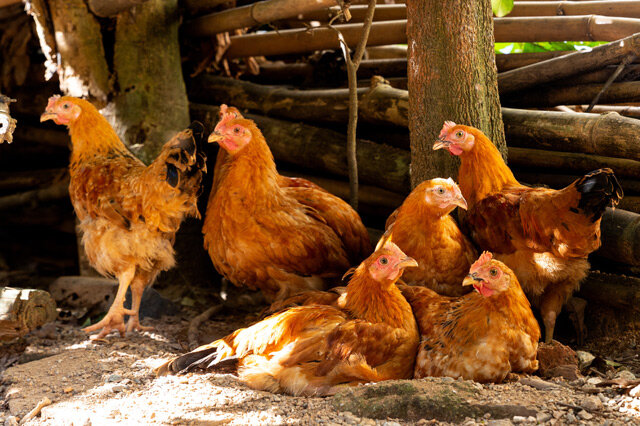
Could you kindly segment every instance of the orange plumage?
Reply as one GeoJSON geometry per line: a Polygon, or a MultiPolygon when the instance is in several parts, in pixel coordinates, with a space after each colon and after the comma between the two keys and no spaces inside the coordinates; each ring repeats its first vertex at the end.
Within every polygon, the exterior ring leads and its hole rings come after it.
{"type": "MultiPolygon", "coordinates": [[[[557,315],[588,272],[589,266],[586,256],[600,246],[600,220],[606,206],[616,206],[624,193],[611,169],[600,169],[586,175],[563,189],[531,188],[519,183],[505,163],[496,147],[480,130],[446,121],[434,149],[445,148],[462,159],[458,178],[461,191],[470,206],[464,221],[474,241],[483,249],[490,250],[516,273],[524,290],[541,311],[545,327],[545,342],[551,342],[557,315]]],[[[579,329],[579,340],[583,337],[579,329]]]]}
{"type": "Polygon", "coordinates": [[[530,373],[538,369],[536,356],[540,330],[529,303],[518,282],[516,275],[503,263],[492,259],[490,253],[486,252],[471,266],[469,275],[462,284],[475,287],[475,291],[457,298],[441,296],[428,288],[412,286],[401,286],[401,290],[411,305],[417,319],[421,337],[415,369],[415,379],[430,376],[447,376],[482,382],[501,382],[510,371],[530,373]]]}
{"type": "Polygon", "coordinates": [[[359,262],[371,251],[368,234],[358,215],[348,204],[312,183],[302,179],[286,178],[277,173],[273,157],[262,134],[253,121],[243,118],[236,109],[222,105],[221,119],[208,141],[221,143],[221,152],[217,160],[213,188],[210,196],[203,228],[205,246],[217,270],[235,285],[261,289],[269,300],[281,299],[303,291],[324,288],[327,282],[336,281],[350,266],[359,262]]]}
{"type": "Polygon", "coordinates": [[[392,233],[392,240],[406,253],[418,261],[419,267],[406,271],[402,280],[409,285],[419,285],[428,287],[440,294],[451,296],[459,296],[469,291],[460,284],[477,256],[474,246],[460,230],[456,222],[449,214],[457,206],[467,209],[467,204],[458,187],[451,179],[436,178],[421,183],[413,190],[403,203],[389,218],[386,225],[387,231],[392,233]]]}
{"type": "Polygon", "coordinates": [[[216,369],[230,359],[238,359],[238,376],[252,388],[296,395],[326,395],[334,393],[340,386],[411,377],[418,343],[418,330],[411,308],[395,284],[405,267],[416,266],[415,260],[409,258],[392,242],[384,242],[381,247],[356,269],[347,287],[344,308],[315,305],[295,307],[273,315],[247,328],[241,329],[224,338],[169,361],[157,369],[158,374],[185,371],[195,368],[216,369]]]}
{"type": "Polygon", "coordinates": [[[51,98],[41,121],[52,119],[57,123],[68,126],[72,144],[69,193],[83,233],[83,243],[90,263],[100,274],[118,277],[119,285],[117,295],[105,318],[97,324],[87,327],[85,331],[101,330],[99,337],[106,335],[113,329],[125,334],[124,315],[131,315],[127,329],[145,329],[139,324],[138,311],[144,288],[152,283],[160,271],[169,269],[175,265],[173,246],[174,237],[183,219],[188,216],[199,217],[196,202],[205,165],[205,157],[198,149],[194,137],[203,138],[203,127],[196,123],[167,142],[153,164],[146,166],[130,153],[103,116],[87,101],[75,98],[55,96],[51,98]],[[126,291],[130,285],[132,292],[132,310],[125,310],[123,304],[126,291]]]}

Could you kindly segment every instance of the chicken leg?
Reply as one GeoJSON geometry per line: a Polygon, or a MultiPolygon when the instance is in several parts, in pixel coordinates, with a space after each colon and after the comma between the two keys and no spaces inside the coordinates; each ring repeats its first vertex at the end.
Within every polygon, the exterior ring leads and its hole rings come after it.
{"type": "Polygon", "coordinates": [[[556,322],[558,314],[561,312],[563,306],[572,293],[575,286],[571,285],[566,282],[560,282],[553,286],[549,286],[542,295],[542,299],[540,305],[540,310],[543,320],[545,328],[544,340],[546,344],[551,344],[553,337],[556,322]]]}
{"type": "Polygon", "coordinates": [[[584,320],[585,311],[587,303],[584,299],[577,297],[572,297],[567,301],[566,305],[566,309],[568,313],[576,331],[577,345],[582,346],[587,336],[587,330],[585,325],[584,320]]]}
{"type": "Polygon", "coordinates": [[[102,329],[99,334],[95,336],[95,339],[102,339],[112,331],[115,330],[119,331],[120,335],[124,336],[126,330],[124,320],[124,315],[133,315],[135,311],[124,309],[124,302],[127,290],[134,278],[136,269],[134,265],[118,276],[119,281],[119,285],[115,299],[104,318],[97,323],[82,329],[86,332],[90,332],[102,329]]]}
{"type": "Polygon", "coordinates": [[[136,275],[131,284],[132,300],[131,312],[127,325],[126,331],[128,332],[133,330],[138,331],[150,331],[154,329],[153,327],[142,326],[139,321],[139,311],[143,292],[147,286],[152,280],[155,277],[150,277],[145,273],[139,274],[136,275]]]}

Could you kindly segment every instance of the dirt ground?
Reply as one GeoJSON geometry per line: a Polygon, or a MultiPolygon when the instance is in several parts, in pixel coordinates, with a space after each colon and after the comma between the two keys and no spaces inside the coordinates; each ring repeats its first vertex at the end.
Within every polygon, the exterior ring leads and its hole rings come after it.
{"type": "MultiPolygon", "coordinates": [[[[391,426],[405,424],[447,423],[508,425],[513,423],[578,424],[640,424],[640,387],[628,392],[638,371],[628,371],[623,363],[605,364],[605,370],[571,381],[558,378],[544,380],[538,377],[515,378],[506,384],[484,385],[445,378],[394,382],[363,386],[331,398],[292,397],[251,390],[230,374],[194,374],[156,378],[152,370],[173,355],[185,352],[189,316],[183,315],[158,320],[145,319],[142,323],[156,327],[154,332],[134,333],[124,338],[112,333],[104,342],[91,341],[77,325],[54,323],[32,333],[16,344],[0,346],[0,371],[6,366],[0,382],[0,425],[16,424],[46,397],[52,402],[40,414],[25,424],[40,425],[183,424],[187,425],[250,424],[363,424],[391,426]],[[450,398],[434,399],[443,389],[457,394],[456,405],[448,406],[450,398]],[[617,384],[601,386],[605,380],[618,377],[617,384]],[[401,397],[408,387],[412,391],[401,397]]],[[[201,326],[200,341],[209,341],[254,320],[258,315],[222,312],[201,326]]]]}

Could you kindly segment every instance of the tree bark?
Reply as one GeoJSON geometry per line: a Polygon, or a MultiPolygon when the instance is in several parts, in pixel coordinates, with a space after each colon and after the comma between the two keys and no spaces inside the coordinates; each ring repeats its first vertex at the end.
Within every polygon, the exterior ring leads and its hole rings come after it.
{"type": "Polygon", "coordinates": [[[512,10],[508,16],[511,17],[536,16],[545,16],[564,15],[562,16],[596,14],[610,16],[635,18],[640,15],[640,1],[543,1],[539,2],[535,1],[516,1],[512,10]]]}
{"type": "MultiPolygon", "coordinates": [[[[599,94],[603,87],[603,84],[581,84],[572,86],[551,86],[543,88],[532,88],[528,90],[502,96],[502,104],[509,107],[530,108],[538,107],[543,108],[552,107],[560,105],[589,104],[599,94]]],[[[621,103],[636,102],[640,101],[640,81],[614,83],[600,96],[599,103],[621,103]]]]}
{"type": "Polygon", "coordinates": [[[137,5],[143,3],[148,0],[88,0],[89,7],[94,14],[100,17],[112,17],[137,5]]]}
{"type": "Polygon", "coordinates": [[[411,175],[412,186],[435,176],[457,176],[457,163],[446,153],[432,150],[432,146],[446,119],[471,125],[483,130],[504,154],[506,148],[500,111],[492,32],[493,26],[490,2],[482,0],[470,0],[463,2],[444,2],[436,0],[414,1],[407,4],[409,111],[409,124],[412,162],[411,175]],[[455,17],[457,24],[453,25],[444,16],[455,17]]]}
{"type": "MultiPolygon", "coordinates": [[[[529,65],[572,53],[575,53],[572,51],[551,51],[549,52],[535,52],[504,54],[496,54],[496,63],[498,71],[501,73],[514,69],[520,68],[529,65]]],[[[500,74],[497,79],[500,81],[500,74]]]]}
{"type": "Polygon", "coordinates": [[[144,161],[148,163],[153,160],[164,144],[175,134],[189,125],[188,100],[181,65],[181,59],[178,40],[178,30],[180,19],[177,0],[150,0],[135,8],[135,15],[124,13],[118,15],[115,36],[114,67],[120,89],[115,97],[113,115],[116,129],[129,144],[144,144],[142,150],[137,152],[144,161]]]}
{"type": "Polygon", "coordinates": [[[595,303],[626,310],[637,310],[640,305],[640,278],[623,276],[599,272],[597,271],[591,271],[581,286],[578,296],[595,303]]]}
{"type": "Polygon", "coordinates": [[[602,115],[585,113],[574,113],[543,111],[531,111],[506,108],[502,108],[505,125],[505,130],[510,146],[570,152],[575,152],[605,156],[612,156],[640,161],[640,123],[634,119],[620,116],[616,112],[602,115]]]}
{"type": "MultiPolygon", "coordinates": [[[[630,55],[640,56],[640,34],[635,34],[620,40],[596,47],[588,52],[576,52],[533,64],[514,70],[501,73],[497,79],[503,94],[532,87],[573,75],[593,70],[609,65],[618,64],[626,57],[630,55]]],[[[640,26],[637,31],[640,31],[640,26]]]]}

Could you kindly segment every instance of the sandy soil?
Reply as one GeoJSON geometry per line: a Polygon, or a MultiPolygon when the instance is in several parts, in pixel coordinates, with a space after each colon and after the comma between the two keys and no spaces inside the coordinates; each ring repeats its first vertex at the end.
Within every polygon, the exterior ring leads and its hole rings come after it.
{"type": "MultiPolygon", "coordinates": [[[[156,378],[151,370],[173,355],[186,351],[186,332],[189,323],[184,316],[142,321],[157,328],[154,332],[134,333],[124,338],[113,334],[103,342],[91,341],[77,326],[58,323],[48,325],[26,337],[22,343],[0,347],[0,363],[13,364],[3,372],[0,384],[0,424],[10,425],[22,418],[46,397],[53,403],[43,408],[41,414],[26,423],[38,425],[184,424],[193,425],[244,424],[374,424],[389,426],[400,424],[424,424],[432,418],[428,413],[406,416],[401,412],[394,418],[368,418],[349,406],[344,397],[336,404],[336,398],[298,398],[251,390],[231,375],[215,374],[194,374],[156,378]]],[[[500,424],[523,423],[640,424],[640,394],[633,397],[613,386],[598,387],[605,377],[585,377],[569,383],[561,379],[547,380],[526,378],[499,385],[483,385],[467,381],[480,405],[494,406],[500,404],[517,407],[500,421],[486,413],[465,418],[463,424],[500,424]]],[[[201,341],[209,341],[255,319],[256,315],[232,315],[222,313],[202,326],[201,341]]],[[[412,382],[420,384],[419,389],[428,389],[431,385],[448,386],[454,380],[446,378],[412,382]]],[[[633,373],[619,369],[610,371],[608,376],[635,379],[633,373]]],[[[420,391],[428,397],[429,390],[420,391]]],[[[356,396],[359,404],[364,397],[356,396]]]]}

